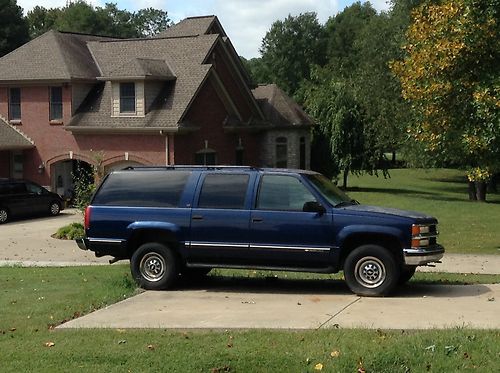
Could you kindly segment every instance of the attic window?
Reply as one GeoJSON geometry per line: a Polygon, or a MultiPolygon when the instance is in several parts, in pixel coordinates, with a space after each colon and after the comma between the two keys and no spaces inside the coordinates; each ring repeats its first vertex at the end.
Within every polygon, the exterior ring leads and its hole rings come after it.
{"type": "Polygon", "coordinates": [[[136,113],[136,100],[135,83],[131,82],[124,83],[120,83],[120,113],[136,113]]]}

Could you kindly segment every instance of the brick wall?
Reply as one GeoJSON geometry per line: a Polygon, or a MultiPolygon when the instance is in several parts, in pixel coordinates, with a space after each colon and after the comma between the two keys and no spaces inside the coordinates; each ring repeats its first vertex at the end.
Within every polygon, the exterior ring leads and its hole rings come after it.
{"type": "Polygon", "coordinates": [[[223,123],[228,113],[217,93],[211,81],[207,80],[192,105],[186,117],[186,121],[200,129],[198,130],[181,135],[175,135],[175,164],[193,164],[195,161],[195,153],[205,148],[205,141],[208,141],[208,147],[217,151],[217,164],[235,165],[236,159],[236,149],[241,137],[241,143],[244,149],[244,163],[247,165],[260,165],[258,145],[261,137],[258,133],[251,133],[247,131],[241,131],[237,133],[226,132],[223,127],[223,123]]]}

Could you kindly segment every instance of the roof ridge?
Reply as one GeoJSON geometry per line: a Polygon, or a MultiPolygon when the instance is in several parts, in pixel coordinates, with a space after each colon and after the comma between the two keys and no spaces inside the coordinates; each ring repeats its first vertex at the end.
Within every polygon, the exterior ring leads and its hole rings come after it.
{"type": "Polygon", "coordinates": [[[192,38],[199,37],[217,35],[215,34],[191,34],[191,35],[169,36],[163,36],[159,37],[159,36],[140,38],[119,39],[113,40],[108,40],[90,41],[88,42],[109,43],[125,42],[136,41],[152,41],[162,39],[175,39],[192,38]]]}
{"type": "Polygon", "coordinates": [[[0,116],[0,120],[2,121],[9,127],[22,136],[33,145],[34,145],[34,141],[29,137],[17,128],[9,123],[1,114],[0,116]]]}
{"type": "Polygon", "coordinates": [[[185,19],[180,21],[181,22],[187,19],[193,19],[210,18],[215,17],[217,16],[213,14],[211,15],[195,16],[186,17],[185,19]]]}

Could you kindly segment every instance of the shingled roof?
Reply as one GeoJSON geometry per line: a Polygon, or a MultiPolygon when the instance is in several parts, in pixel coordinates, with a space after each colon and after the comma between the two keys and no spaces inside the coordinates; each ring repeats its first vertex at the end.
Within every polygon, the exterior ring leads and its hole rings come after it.
{"type": "Polygon", "coordinates": [[[301,107],[291,98],[275,84],[269,84],[267,85],[260,85],[256,88],[252,90],[252,92],[258,103],[267,121],[268,121],[274,126],[279,127],[312,126],[314,123],[313,119],[305,113],[301,107]]]}
{"type": "Polygon", "coordinates": [[[0,150],[15,150],[26,149],[34,147],[34,142],[21,132],[14,127],[9,124],[4,118],[0,117],[0,150]]]}
{"type": "Polygon", "coordinates": [[[159,69],[159,60],[166,62],[162,72],[166,73],[165,66],[172,73],[171,78],[175,77],[175,81],[167,81],[151,107],[147,108],[145,117],[130,118],[116,117],[110,117],[111,109],[111,85],[107,83],[89,95],[89,99],[80,108],[67,126],[71,130],[81,131],[99,129],[105,130],[111,128],[133,129],[164,128],[177,128],[183,116],[211,69],[211,64],[204,64],[206,57],[217,41],[220,36],[214,34],[189,37],[172,37],[89,42],[88,47],[98,65],[103,77],[110,77],[117,73],[116,61],[123,61],[140,60],[150,62],[136,64],[131,70],[138,66],[142,69],[159,69]]]}
{"type": "Polygon", "coordinates": [[[8,54],[0,59],[0,82],[39,81],[68,81],[77,79],[90,80],[95,80],[100,74],[98,69],[86,45],[87,41],[104,40],[110,40],[110,38],[96,36],[49,31],[8,54]]]}
{"type": "Polygon", "coordinates": [[[134,58],[127,61],[117,68],[109,73],[109,75],[105,77],[101,77],[102,80],[112,80],[116,79],[133,78],[151,79],[160,80],[172,80],[177,78],[168,65],[165,60],[158,59],[134,58]]]}
{"type": "Polygon", "coordinates": [[[156,36],[161,37],[191,36],[201,35],[205,35],[211,33],[216,33],[222,36],[227,36],[219,23],[216,16],[212,15],[207,16],[189,17],[170,27],[156,36]],[[211,30],[215,23],[216,25],[215,30],[211,30]]]}

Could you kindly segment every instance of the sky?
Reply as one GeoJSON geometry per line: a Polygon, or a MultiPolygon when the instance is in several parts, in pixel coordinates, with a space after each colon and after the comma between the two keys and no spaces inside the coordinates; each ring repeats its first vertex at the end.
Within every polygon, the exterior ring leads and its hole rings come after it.
{"type": "MultiPolygon", "coordinates": [[[[118,8],[133,11],[144,8],[151,7],[167,11],[170,19],[175,23],[189,16],[216,15],[233,44],[238,54],[248,59],[260,56],[259,50],[262,40],[274,21],[284,19],[289,15],[295,16],[305,12],[316,12],[321,23],[356,1],[354,0],[85,0],[89,3],[100,6],[107,2],[113,2],[118,4],[118,8]]],[[[64,6],[68,0],[17,0],[18,5],[22,7],[26,13],[37,5],[47,8],[64,6]]],[[[370,0],[371,4],[379,11],[388,9],[388,0],[370,0]]]]}

